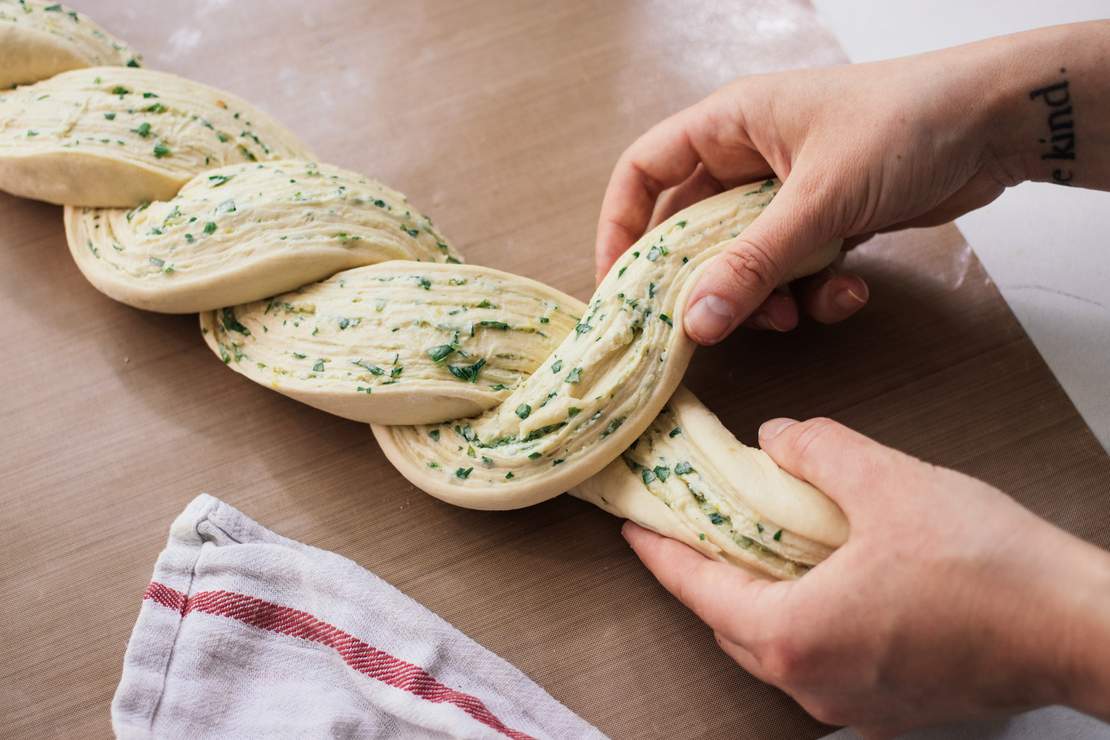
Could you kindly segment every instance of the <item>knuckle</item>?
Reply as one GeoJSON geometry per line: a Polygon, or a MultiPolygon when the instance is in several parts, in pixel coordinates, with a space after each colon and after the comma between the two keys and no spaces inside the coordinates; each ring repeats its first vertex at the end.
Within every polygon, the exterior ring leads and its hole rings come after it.
{"type": "Polygon", "coordinates": [[[788,688],[803,681],[813,672],[815,651],[804,639],[793,633],[782,633],[768,639],[762,647],[760,658],[761,665],[775,684],[788,688]]]}
{"type": "Polygon", "coordinates": [[[808,713],[820,722],[830,725],[848,725],[853,723],[853,717],[846,708],[835,702],[823,698],[806,702],[802,705],[808,713]]]}
{"type": "Polygon", "coordinates": [[[768,294],[777,287],[782,273],[780,265],[769,249],[759,243],[748,240],[734,246],[725,251],[723,255],[723,268],[725,272],[725,278],[731,286],[738,290],[753,288],[762,294],[768,294]]]}
{"type": "Polygon", "coordinates": [[[799,458],[803,458],[816,451],[816,445],[826,438],[840,426],[830,418],[818,417],[799,424],[799,428],[792,439],[792,448],[799,458]]]}

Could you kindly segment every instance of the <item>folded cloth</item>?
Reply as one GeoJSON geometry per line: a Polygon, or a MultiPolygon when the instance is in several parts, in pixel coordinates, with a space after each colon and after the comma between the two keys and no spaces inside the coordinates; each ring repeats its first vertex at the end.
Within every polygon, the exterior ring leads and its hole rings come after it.
{"type": "Polygon", "coordinates": [[[523,674],[384,581],[343,557],[278,536],[218,499],[202,494],[172,524],[167,546],[158,559],[126,651],[122,677],[112,705],[113,726],[119,738],[174,737],[531,737],[604,737],[523,674]]]}

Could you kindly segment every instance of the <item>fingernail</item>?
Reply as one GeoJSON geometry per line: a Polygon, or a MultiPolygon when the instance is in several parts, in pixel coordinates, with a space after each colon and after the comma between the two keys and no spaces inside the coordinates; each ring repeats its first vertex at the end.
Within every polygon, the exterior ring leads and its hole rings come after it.
{"type": "Polygon", "coordinates": [[[775,438],[783,431],[789,427],[797,423],[797,421],[789,418],[777,418],[764,422],[761,426],[758,433],[760,439],[765,440],[770,440],[775,438]]]}
{"type": "Polygon", "coordinates": [[[697,301],[687,313],[685,320],[685,325],[689,333],[704,341],[711,342],[719,341],[732,326],[735,316],[735,311],[730,303],[715,295],[706,295],[697,301]]]}
{"type": "Polygon", "coordinates": [[[867,290],[864,286],[862,296],[856,291],[850,288],[846,288],[839,291],[833,296],[833,302],[841,309],[847,311],[854,311],[858,309],[867,302],[867,290]]]}
{"type": "Polygon", "coordinates": [[[750,323],[757,328],[767,330],[781,332],[784,330],[776,324],[768,312],[759,312],[750,319],[750,323]]]}
{"type": "Polygon", "coordinates": [[[630,521],[626,520],[621,527],[621,534],[624,539],[628,542],[628,533],[630,526],[630,521]]]}

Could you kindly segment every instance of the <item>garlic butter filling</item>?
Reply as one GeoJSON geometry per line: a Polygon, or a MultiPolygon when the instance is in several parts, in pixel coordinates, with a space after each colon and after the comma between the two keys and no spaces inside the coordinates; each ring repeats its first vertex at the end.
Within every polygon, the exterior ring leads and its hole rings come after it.
{"type": "Polygon", "coordinates": [[[412,207],[403,195],[352,171],[299,160],[241,163],[209,170],[192,178],[173,199],[122,209],[66,207],[67,242],[78,266],[94,286],[117,300],[143,309],[172,312],[197,312],[268,297],[330,276],[344,269],[391,260],[459,261],[459,257],[427,217],[412,207]]]}

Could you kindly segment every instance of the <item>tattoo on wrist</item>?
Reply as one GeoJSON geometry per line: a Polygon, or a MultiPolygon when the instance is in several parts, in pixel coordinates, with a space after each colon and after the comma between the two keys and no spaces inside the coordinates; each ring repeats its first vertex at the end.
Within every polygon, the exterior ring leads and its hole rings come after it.
{"type": "MultiPolygon", "coordinates": [[[[1074,119],[1068,81],[1065,77],[1059,82],[1035,89],[1029,93],[1030,100],[1041,99],[1049,109],[1047,120],[1049,130],[1047,138],[1039,138],[1037,142],[1048,147],[1041,155],[1042,160],[1074,162],[1075,158],[1075,142],[1074,119]]],[[[1069,167],[1055,167],[1050,174],[1052,182],[1065,185],[1070,184],[1073,177],[1073,169],[1069,167]]],[[[1066,75],[1066,68],[1062,67],[1058,69],[1061,75],[1066,75]]]]}

